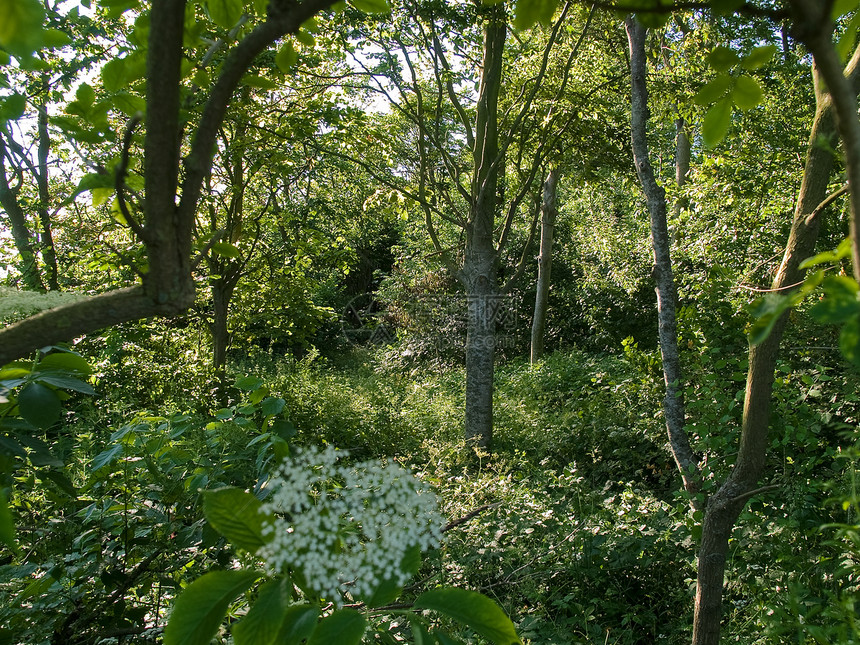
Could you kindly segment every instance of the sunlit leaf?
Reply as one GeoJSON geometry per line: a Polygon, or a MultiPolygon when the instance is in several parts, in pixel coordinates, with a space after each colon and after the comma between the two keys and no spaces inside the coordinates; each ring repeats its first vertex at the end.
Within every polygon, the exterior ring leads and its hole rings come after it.
{"type": "Polygon", "coordinates": [[[176,600],[164,633],[164,645],[208,645],[217,632],[231,602],[250,587],[260,576],[259,572],[244,570],[210,571],[193,582],[180,593],[176,600]]]}
{"type": "Polygon", "coordinates": [[[0,0],[0,45],[10,53],[20,58],[26,58],[43,45],[44,31],[42,26],[44,19],[44,10],[42,4],[37,0],[0,0]]]}
{"type": "Polygon", "coordinates": [[[419,596],[414,603],[415,609],[429,609],[440,613],[465,625],[480,635],[498,645],[513,645],[521,642],[510,619],[496,602],[484,595],[474,591],[450,587],[431,590],[419,596]]]}
{"type": "Polygon", "coordinates": [[[737,53],[731,48],[723,46],[718,46],[711,51],[707,57],[707,62],[715,71],[720,72],[726,71],[738,63],[740,60],[737,53]]]}
{"type": "Polygon", "coordinates": [[[286,73],[290,71],[297,61],[297,54],[293,46],[291,41],[288,40],[280,47],[276,55],[275,60],[276,64],[280,70],[286,73]]]}
{"type": "Polygon", "coordinates": [[[713,147],[720,143],[725,137],[731,124],[732,102],[730,98],[725,98],[712,106],[707,113],[703,121],[702,128],[702,135],[704,143],[708,147],[713,147]]]}
{"type": "Polygon", "coordinates": [[[835,1],[831,10],[831,17],[835,20],[841,16],[860,7],[860,0],[835,0],[835,1]]]}
{"type": "Polygon", "coordinates": [[[242,0],[206,0],[205,5],[210,17],[217,25],[226,29],[231,29],[240,19],[244,11],[244,5],[242,0]]]}
{"type": "Polygon", "coordinates": [[[385,14],[390,12],[391,10],[387,0],[349,0],[349,3],[357,9],[369,14],[385,14]]]}
{"type": "Polygon", "coordinates": [[[516,4],[514,22],[514,27],[519,30],[523,30],[528,29],[537,23],[547,24],[551,21],[558,5],[558,0],[519,0],[516,4]]]}
{"type": "Polygon", "coordinates": [[[855,365],[860,366],[860,315],[856,315],[844,324],[840,333],[839,344],[841,352],[845,358],[855,365]]]}
{"type": "Polygon", "coordinates": [[[15,540],[15,529],[14,520],[4,491],[0,488],[0,543],[4,544],[13,551],[17,551],[17,546],[15,540]]]}
{"type": "Polygon", "coordinates": [[[235,245],[224,242],[217,242],[212,245],[212,251],[219,255],[230,258],[237,258],[241,256],[241,251],[235,245]]]}
{"type": "Polygon", "coordinates": [[[282,580],[270,580],[260,587],[258,597],[244,617],[233,626],[231,632],[236,645],[273,645],[283,643],[278,638],[287,614],[291,599],[289,591],[282,580]]]}
{"type": "Polygon", "coordinates": [[[266,516],[260,512],[261,502],[252,494],[232,486],[203,492],[203,507],[204,515],[211,526],[233,544],[251,553],[256,552],[266,541],[262,533],[264,523],[266,516]]]}
{"type": "Polygon", "coordinates": [[[747,70],[755,70],[766,64],[771,60],[778,49],[775,45],[768,45],[756,47],[740,61],[740,65],[747,70]]]}
{"type": "Polygon", "coordinates": [[[694,97],[694,102],[703,106],[712,104],[727,94],[732,84],[732,77],[726,74],[719,74],[702,88],[694,97]]]}
{"type": "Polygon", "coordinates": [[[742,75],[736,79],[735,85],[732,94],[732,100],[737,107],[743,110],[750,109],[760,104],[762,97],[762,91],[757,81],[753,78],[747,75],[742,75]]]}

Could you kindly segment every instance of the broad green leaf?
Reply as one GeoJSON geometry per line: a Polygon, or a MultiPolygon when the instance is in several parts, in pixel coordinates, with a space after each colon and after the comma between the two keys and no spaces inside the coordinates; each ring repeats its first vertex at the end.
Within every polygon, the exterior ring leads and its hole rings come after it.
{"type": "Polygon", "coordinates": [[[83,83],[78,88],[75,94],[77,101],[83,105],[88,107],[92,106],[95,101],[96,95],[94,90],[88,83],[83,83]]]}
{"type": "Polygon", "coordinates": [[[719,15],[723,15],[731,13],[742,7],[744,4],[745,0],[711,0],[710,7],[713,12],[719,15]]]}
{"type": "Polygon", "coordinates": [[[17,546],[15,540],[15,531],[14,520],[4,491],[0,488],[0,543],[5,544],[12,552],[17,551],[17,546]]]}
{"type": "Polygon", "coordinates": [[[31,463],[35,466],[48,466],[60,468],[64,466],[63,462],[54,455],[48,445],[38,437],[26,434],[18,434],[17,437],[20,443],[30,449],[30,451],[27,456],[31,463]]]}
{"type": "Polygon", "coordinates": [[[19,393],[17,399],[21,416],[35,427],[47,429],[59,419],[62,413],[62,405],[56,393],[51,389],[38,383],[29,383],[19,393]]]}
{"type": "Polygon", "coordinates": [[[358,645],[361,641],[366,628],[366,619],[361,613],[351,609],[341,609],[333,613],[319,622],[308,640],[306,645],[358,645]]]}
{"type": "Polygon", "coordinates": [[[263,525],[266,518],[260,511],[261,502],[253,495],[233,486],[203,492],[203,507],[204,515],[213,528],[236,546],[253,553],[266,543],[262,533],[263,525]]]}
{"type": "Polygon", "coordinates": [[[349,3],[359,10],[369,14],[388,14],[391,10],[387,0],[349,0],[349,3]]]}
{"type": "Polygon", "coordinates": [[[72,481],[61,471],[52,469],[48,469],[40,473],[40,477],[47,479],[53,482],[64,492],[73,499],[77,499],[77,491],[72,481]]]}
{"type": "Polygon", "coordinates": [[[118,91],[124,88],[128,84],[127,63],[127,59],[123,58],[114,58],[106,63],[102,68],[101,73],[102,82],[106,90],[112,92],[118,91]]]}
{"type": "Polygon", "coordinates": [[[226,29],[231,29],[240,19],[244,11],[244,5],[242,0],[206,0],[206,7],[211,18],[218,25],[226,29]]]}
{"type": "Polygon", "coordinates": [[[69,44],[73,41],[67,33],[57,29],[47,29],[43,31],[42,39],[42,43],[45,48],[60,48],[69,44]]]}
{"type": "Polygon", "coordinates": [[[261,408],[263,415],[267,416],[280,414],[283,410],[286,403],[284,399],[272,397],[269,397],[262,401],[261,408]]]}
{"type": "Polygon", "coordinates": [[[252,405],[256,405],[260,403],[269,393],[269,388],[265,387],[260,387],[252,392],[249,397],[249,400],[252,405]]]}
{"type": "Polygon", "coordinates": [[[856,315],[853,318],[844,324],[840,333],[839,343],[841,351],[845,358],[855,365],[860,367],[860,315],[856,315]]]}
{"type": "Polygon", "coordinates": [[[297,54],[293,46],[291,41],[288,40],[281,46],[276,55],[275,60],[277,66],[282,72],[287,73],[290,71],[297,61],[297,54]]]}
{"type": "Polygon", "coordinates": [[[694,98],[694,102],[704,106],[712,104],[727,94],[732,84],[732,77],[727,74],[719,74],[712,80],[699,90],[694,98]]]}
{"type": "Polygon", "coordinates": [[[310,33],[303,30],[298,30],[294,35],[295,39],[300,43],[306,47],[310,48],[314,46],[316,42],[314,36],[310,33]]]}
{"type": "Polygon", "coordinates": [[[711,51],[706,58],[708,63],[716,72],[724,72],[737,64],[740,60],[736,52],[731,48],[723,46],[718,46],[711,51]]]}
{"type": "Polygon", "coordinates": [[[433,636],[437,639],[440,645],[465,645],[464,642],[440,631],[437,630],[433,632],[433,636]]]}
{"type": "Polygon", "coordinates": [[[843,61],[847,61],[854,47],[856,41],[858,30],[860,27],[860,12],[857,12],[851,19],[839,38],[836,47],[838,54],[843,61]]]}
{"type": "Polygon", "coordinates": [[[824,282],[825,297],[811,308],[810,313],[817,321],[826,324],[840,324],[860,315],[860,301],[858,301],[858,285],[854,280],[846,276],[830,276],[824,282]]]}
{"type": "Polygon", "coordinates": [[[44,10],[39,0],[0,0],[0,45],[10,53],[20,58],[29,58],[31,54],[43,45],[44,30],[42,26],[44,19],[44,10]]]}
{"type": "Polygon", "coordinates": [[[263,385],[263,381],[257,377],[247,376],[238,378],[235,382],[235,386],[239,389],[245,391],[252,391],[263,385]]]}
{"type": "Polygon", "coordinates": [[[316,627],[320,609],[315,605],[309,604],[292,605],[284,614],[281,627],[275,642],[279,645],[300,645],[309,637],[316,627]]]}
{"type": "Polygon", "coordinates": [[[239,258],[241,255],[241,251],[235,245],[224,242],[215,242],[212,246],[212,251],[219,255],[230,258],[239,258]]]}
{"type": "Polygon", "coordinates": [[[743,110],[751,109],[760,103],[762,98],[762,91],[757,81],[753,78],[747,75],[737,77],[732,94],[732,100],[737,107],[743,110]]]}
{"type": "Polygon", "coordinates": [[[209,645],[225,616],[230,604],[242,593],[246,591],[260,576],[259,572],[244,570],[230,570],[226,571],[213,571],[205,574],[193,582],[180,593],[176,600],[164,633],[164,645],[209,645]]]}
{"type": "MultiPolygon", "coordinates": [[[[398,584],[392,579],[387,579],[379,584],[367,602],[368,607],[374,608],[382,606],[392,602],[399,596],[402,591],[402,586],[398,584]]],[[[420,568],[422,560],[420,548],[416,546],[408,550],[400,564],[401,570],[408,572],[412,577],[416,574],[420,568]]]]}
{"type": "Polygon", "coordinates": [[[557,0],[518,0],[515,9],[514,27],[519,30],[529,29],[536,23],[548,24],[552,19],[558,5],[557,0]]]}
{"type": "Polygon", "coordinates": [[[129,117],[133,116],[139,112],[144,113],[146,106],[145,100],[142,98],[124,91],[119,91],[110,100],[113,107],[129,117]]]}
{"type": "Polygon", "coordinates": [[[0,119],[14,121],[22,117],[26,109],[26,96],[18,93],[14,93],[4,98],[0,104],[0,119]]]}
{"type": "Polygon", "coordinates": [[[96,188],[91,191],[92,195],[92,203],[93,207],[101,206],[110,201],[114,194],[116,188],[110,187],[105,187],[103,188],[96,188]]]}
{"type": "Polygon", "coordinates": [[[720,143],[725,137],[731,124],[732,102],[730,98],[726,98],[714,104],[708,111],[703,121],[702,130],[703,141],[707,147],[713,147],[720,143]]]}
{"type": "Polygon", "coordinates": [[[834,20],[847,13],[856,9],[860,6],[860,0],[836,0],[834,3],[831,11],[831,15],[834,20]]]}
{"type": "Polygon", "coordinates": [[[756,47],[747,55],[742,59],[740,63],[743,68],[747,70],[755,70],[766,64],[771,60],[778,49],[775,45],[767,45],[756,47]]]}
{"type": "Polygon", "coordinates": [[[204,68],[199,68],[195,73],[192,79],[193,84],[200,88],[209,88],[211,81],[208,71],[204,68]]]}
{"type": "Polygon", "coordinates": [[[804,269],[821,264],[835,262],[850,257],[851,253],[851,243],[850,238],[845,238],[838,246],[835,250],[825,251],[805,260],[800,264],[800,268],[804,269]]]}
{"type": "Polygon", "coordinates": [[[72,376],[63,373],[49,372],[38,372],[34,378],[37,382],[45,383],[66,390],[70,390],[90,395],[95,395],[96,393],[94,389],[90,384],[72,376]]]}
{"type": "Polygon", "coordinates": [[[120,442],[106,449],[94,457],[91,467],[91,471],[96,471],[111,463],[123,454],[124,446],[120,442]]]}
{"type": "Polygon", "coordinates": [[[270,580],[260,587],[257,599],[243,618],[235,624],[231,631],[236,645],[273,645],[282,641],[277,640],[286,616],[286,612],[290,603],[290,595],[282,580],[270,580]]]}
{"type": "Polygon", "coordinates": [[[88,375],[92,373],[92,368],[86,360],[78,354],[66,351],[62,351],[49,354],[43,357],[33,371],[54,370],[76,373],[78,375],[88,375]]]}
{"type": "Polygon", "coordinates": [[[484,595],[474,591],[450,587],[428,591],[418,597],[413,605],[417,609],[426,609],[436,611],[465,625],[480,635],[498,645],[511,645],[521,643],[512,622],[496,602],[484,595]]]}
{"type": "Polygon", "coordinates": [[[278,88],[279,84],[265,77],[254,75],[246,75],[242,80],[242,84],[251,87],[266,90],[270,90],[278,88]]]}

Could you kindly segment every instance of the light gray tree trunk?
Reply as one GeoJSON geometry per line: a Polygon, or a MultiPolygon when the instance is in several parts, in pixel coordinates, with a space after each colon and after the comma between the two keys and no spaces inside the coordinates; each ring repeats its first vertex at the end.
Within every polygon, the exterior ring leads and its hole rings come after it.
{"type": "Polygon", "coordinates": [[[541,210],[541,226],[540,249],[538,259],[538,272],[535,302],[531,334],[531,344],[530,361],[533,365],[543,356],[551,272],[553,239],[555,222],[557,218],[557,187],[560,171],[556,168],[552,168],[545,181],[543,188],[541,210]]]}
{"type": "Polygon", "coordinates": [[[507,29],[504,7],[499,3],[491,11],[484,28],[483,67],[478,99],[473,156],[472,203],[466,228],[466,248],[461,277],[466,289],[468,304],[468,315],[466,349],[466,383],[465,436],[467,443],[489,450],[492,444],[493,383],[497,316],[502,299],[497,280],[498,258],[494,237],[499,170],[498,101],[501,87],[503,52],[507,29]]]}

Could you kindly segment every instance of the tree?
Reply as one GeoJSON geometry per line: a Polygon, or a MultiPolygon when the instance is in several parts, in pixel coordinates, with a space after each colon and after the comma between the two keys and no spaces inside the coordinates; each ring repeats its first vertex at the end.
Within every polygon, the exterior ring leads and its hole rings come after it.
{"type": "Polygon", "coordinates": [[[557,207],[557,186],[559,178],[559,172],[558,168],[552,168],[544,181],[541,211],[540,249],[538,257],[538,271],[535,302],[531,334],[531,342],[530,361],[534,364],[543,356],[552,259],[553,233],[558,212],[557,207]]]}
{"type": "MultiPolygon", "coordinates": [[[[154,0],[149,13],[149,41],[140,48],[146,59],[146,125],[143,166],[145,199],[142,222],[138,223],[132,218],[129,223],[146,248],[149,269],[140,285],[113,291],[21,321],[0,331],[0,365],[25,355],[35,347],[67,339],[122,322],[160,315],[173,315],[183,312],[193,304],[195,291],[191,268],[192,233],[203,182],[211,167],[218,130],[237,85],[256,57],[280,37],[299,31],[304,23],[330,4],[331,0],[308,0],[296,5],[273,2],[262,21],[243,38],[229,53],[213,86],[199,121],[188,126],[191,131],[189,152],[181,159],[179,152],[184,141],[181,111],[183,44],[186,16],[185,1],[154,0]]],[[[213,17],[226,28],[232,28],[241,16],[241,5],[236,4],[228,15],[215,13],[213,17]]],[[[118,170],[118,184],[124,179],[118,170]]]]}

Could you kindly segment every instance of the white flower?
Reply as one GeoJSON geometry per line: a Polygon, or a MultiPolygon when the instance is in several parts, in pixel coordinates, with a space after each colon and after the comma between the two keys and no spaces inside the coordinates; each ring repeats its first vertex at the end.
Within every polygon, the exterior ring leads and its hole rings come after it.
{"type": "Polygon", "coordinates": [[[391,581],[402,587],[408,581],[412,573],[403,569],[403,559],[415,547],[423,551],[439,546],[444,522],[438,508],[436,497],[429,487],[397,464],[371,460],[349,465],[338,465],[338,459],[348,454],[329,447],[322,451],[313,447],[297,453],[295,458],[280,465],[274,472],[269,483],[274,490],[260,511],[275,516],[275,521],[263,529],[270,540],[259,552],[273,573],[292,569],[301,573],[310,588],[322,597],[339,605],[345,591],[358,598],[370,596],[382,582],[391,581]]]}

